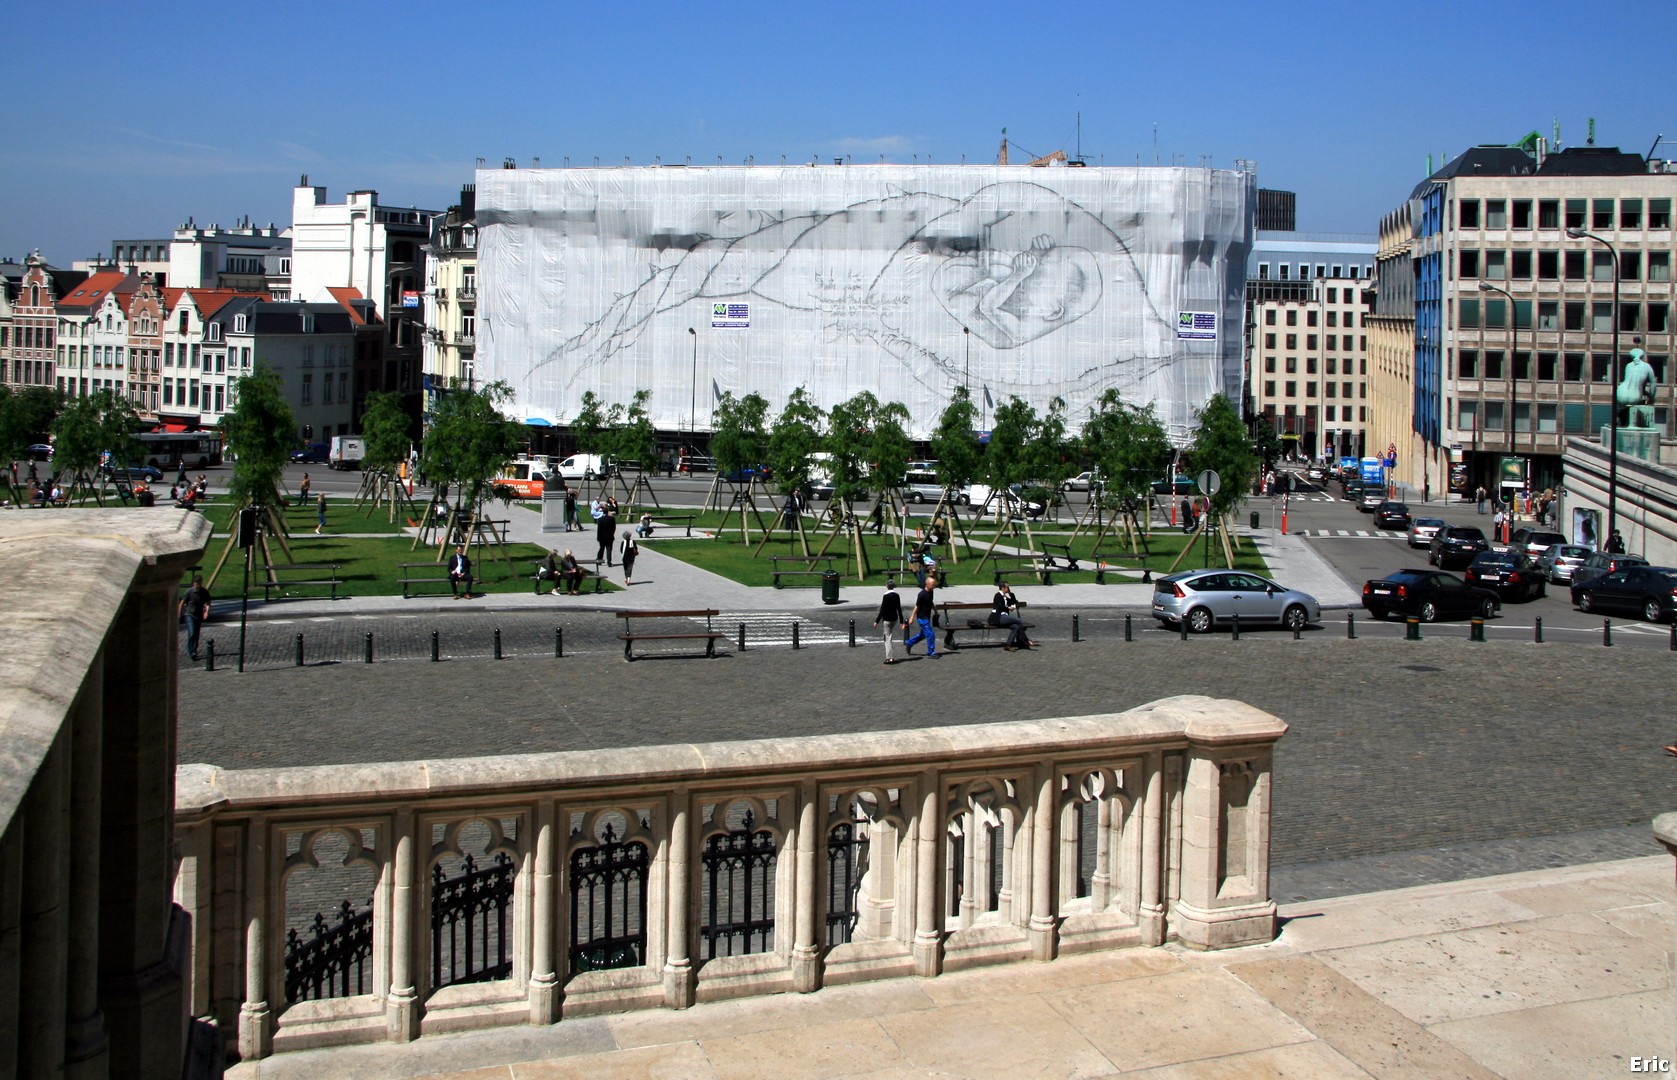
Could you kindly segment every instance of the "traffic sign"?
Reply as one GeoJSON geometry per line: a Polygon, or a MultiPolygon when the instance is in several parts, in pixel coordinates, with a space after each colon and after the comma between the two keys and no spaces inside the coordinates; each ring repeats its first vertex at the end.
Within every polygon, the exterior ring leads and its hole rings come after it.
{"type": "Polygon", "coordinates": [[[1216,495],[1220,489],[1220,478],[1214,470],[1204,470],[1198,475],[1197,486],[1202,493],[1208,496],[1216,495]]]}

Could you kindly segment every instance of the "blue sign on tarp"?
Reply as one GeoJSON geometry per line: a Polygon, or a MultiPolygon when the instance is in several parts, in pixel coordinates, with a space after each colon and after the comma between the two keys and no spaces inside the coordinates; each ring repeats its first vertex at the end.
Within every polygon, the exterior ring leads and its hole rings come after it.
{"type": "Polygon", "coordinates": [[[1382,459],[1373,457],[1362,458],[1360,465],[1360,476],[1366,483],[1380,484],[1384,482],[1383,470],[1384,464],[1382,459]]]}

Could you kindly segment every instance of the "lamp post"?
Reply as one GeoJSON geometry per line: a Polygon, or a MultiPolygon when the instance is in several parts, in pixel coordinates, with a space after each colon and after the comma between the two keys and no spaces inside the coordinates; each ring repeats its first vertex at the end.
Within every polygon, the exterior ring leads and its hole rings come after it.
{"type": "MultiPolygon", "coordinates": [[[[1494,292],[1500,294],[1507,299],[1509,307],[1510,351],[1508,359],[1509,369],[1509,412],[1508,421],[1509,448],[1511,455],[1515,448],[1513,384],[1513,369],[1518,342],[1517,329],[1517,304],[1513,295],[1506,289],[1492,284],[1484,280],[1479,280],[1478,287],[1481,292],[1494,292]]],[[[1529,423],[1535,426],[1536,412],[1535,389],[1530,408],[1529,423]]],[[[1500,487],[1500,470],[1498,474],[1500,487]]]]}
{"type": "Polygon", "coordinates": [[[963,338],[965,351],[964,372],[964,386],[967,391],[970,400],[970,329],[963,325],[963,338]]]}
{"type": "Polygon", "coordinates": [[[690,442],[696,435],[696,383],[697,361],[697,346],[696,329],[690,326],[688,330],[692,340],[692,380],[690,388],[690,419],[689,426],[690,442]]]}
{"type": "Polygon", "coordinates": [[[1608,512],[1606,537],[1610,540],[1616,527],[1616,509],[1619,427],[1616,388],[1620,378],[1619,365],[1619,325],[1620,279],[1618,254],[1614,245],[1602,237],[1575,227],[1568,227],[1565,234],[1572,239],[1588,238],[1607,248],[1612,260],[1613,290],[1612,321],[1612,353],[1610,375],[1610,394],[1614,395],[1611,405],[1611,443],[1609,450],[1608,512]]]}

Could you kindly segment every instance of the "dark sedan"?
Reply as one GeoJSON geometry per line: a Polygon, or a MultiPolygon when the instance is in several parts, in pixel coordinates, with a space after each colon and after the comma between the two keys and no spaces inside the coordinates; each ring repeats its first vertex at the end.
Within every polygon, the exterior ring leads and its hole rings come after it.
{"type": "Polygon", "coordinates": [[[1529,556],[1516,551],[1501,552],[1487,551],[1478,555],[1464,572],[1464,579],[1469,585],[1492,590],[1505,600],[1535,600],[1546,594],[1546,578],[1529,556]]]}
{"type": "Polygon", "coordinates": [[[1445,617],[1493,617],[1500,609],[1500,601],[1494,592],[1470,586],[1452,575],[1432,570],[1406,569],[1364,583],[1362,605],[1378,620],[1393,615],[1414,615],[1423,622],[1432,622],[1445,617]]]}
{"type": "Polygon", "coordinates": [[[1647,565],[1648,560],[1640,556],[1602,552],[1595,552],[1588,555],[1573,571],[1571,583],[1576,586],[1585,584],[1600,576],[1637,566],[1647,565]]]}
{"type": "Polygon", "coordinates": [[[1482,552],[1489,550],[1489,544],[1482,530],[1476,527],[1446,526],[1435,533],[1430,545],[1428,564],[1447,568],[1452,562],[1464,567],[1482,552]]]}
{"type": "Polygon", "coordinates": [[[102,467],[105,474],[113,480],[133,482],[143,481],[150,482],[160,482],[163,477],[161,470],[154,466],[144,464],[129,466],[115,466],[107,465],[102,467]]]}
{"type": "Polygon", "coordinates": [[[1677,611],[1677,568],[1639,565],[1610,572],[1573,587],[1571,591],[1573,602],[1581,611],[1590,612],[1616,610],[1635,614],[1650,622],[1670,620],[1677,611]]]}
{"type": "Polygon", "coordinates": [[[1407,530],[1412,522],[1409,507],[1403,502],[1388,500],[1380,503],[1374,512],[1374,523],[1377,528],[1401,530],[1407,530]]]}

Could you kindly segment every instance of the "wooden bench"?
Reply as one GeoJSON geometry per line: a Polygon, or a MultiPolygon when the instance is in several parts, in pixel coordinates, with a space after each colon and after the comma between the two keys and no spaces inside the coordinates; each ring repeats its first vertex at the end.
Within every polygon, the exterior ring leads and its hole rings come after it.
{"type": "Polygon", "coordinates": [[[668,523],[683,522],[685,526],[685,538],[691,538],[693,525],[698,515],[656,515],[654,522],[654,526],[662,526],[668,523]]]}
{"type": "MultiPolygon", "coordinates": [[[[603,592],[605,577],[600,571],[602,560],[598,559],[588,560],[578,558],[577,563],[583,570],[585,578],[592,575],[595,585],[593,592],[597,594],[603,592]]],[[[540,587],[544,580],[550,580],[542,577],[540,563],[534,575],[535,583],[535,595],[542,595],[540,587]]],[[[562,583],[562,577],[557,577],[552,579],[554,587],[553,591],[557,591],[562,583]]]]}
{"type": "MultiPolygon", "coordinates": [[[[942,628],[944,635],[944,648],[956,652],[960,647],[954,639],[957,632],[983,633],[987,642],[991,631],[1005,631],[1009,629],[998,625],[994,626],[988,622],[988,614],[992,609],[992,604],[983,602],[941,602],[937,605],[941,613],[942,628]],[[950,612],[962,612],[981,611],[985,613],[985,618],[976,618],[964,615],[952,618],[950,612]]],[[[1027,602],[1016,601],[1022,618],[1027,602]]],[[[1023,623],[1023,629],[1028,632],[1035,624],[1023,623]]]]}
{"type": "Polygon", "coordinates": [[[994,581],[998,585],[1012,576],[1028,574],[1037,578],[1042,585],[1050,585],[1052,581],[1051,572],[1053,568],[1053,562],[1033,554],[1025,555],[993,555],[992,560],[997,563],[1012,563],[1012,566],[997,566],[994,572],[994,581]]]}
{"type": "Polygon", "coordinates": [[[774,588],[782,588],[780,577],[811,576],[820,576],[833,570],[834,556],[813,555],[811,556],[770,556],[773,577],[772,582],[774,588]],[[779,567],[782,562],[801,564],[805,569],[795,570],[786,570],[779,567]],[[824,569],[814,569],[813,564],[820,561],[825,564],[824,569]]]}
{"type": "Polygon", "coordinates": [[[295,587],[330,587],[332,599],[336,599],[336,589],[341,582],[337,574],[341,564],[331,563],[297,563],[260,566],[258,569],[262,576],[260,585],[264,593],[264,600],[270,599],[271,592],[277,588],[285,596],[285,590],[295,587]],[[294,572],[309,575],[301,578],[291,577],[294,572]]]}
{"type": "MultiPolygon", "coordinates": [[[[1093,573],[1096,584],[1105,584],[1105,566],[1097,559],[1094,567],[1080,567],[1078,557],[1072,552],[1070,544],[1061,544],[1043,543],[1045,568],[1058,573],[1075,573],[1088,572],[1093,573]]],[[[1043,584],[1051,584],[1051,580],[1045,580],[1043,584]]]]}
{"type": "Polygon", "coordinates": [[[617,611],[615,616],[624,620],[624,632],[617,637],[624,643],[625,660],[631,662],[635,659],[632,651],[634,642],[649,640],[703,640],[705,644],[705,657],[714,658],[716,641],[726,639],[728,635],[724,632],[713,630],[711,620],[720,613],[714,609],[691,610],[647,611],[617,611]],[[636,632],[633,620],[648,619],[682,619],[703,617],[705,621],[705,630],[701,632],[663,633],[636,632]]]}
{"type": "Polygon", "coordinates": [[[440,584],[446,586],[452,586],[444,564],[434,562],[414,563],[400,563],[402,594],[404,599],[410,598],[410,589],[416,586],[440,584]],[[415,571],[432,571],[433,573],[421,575],[415,571]]]}

